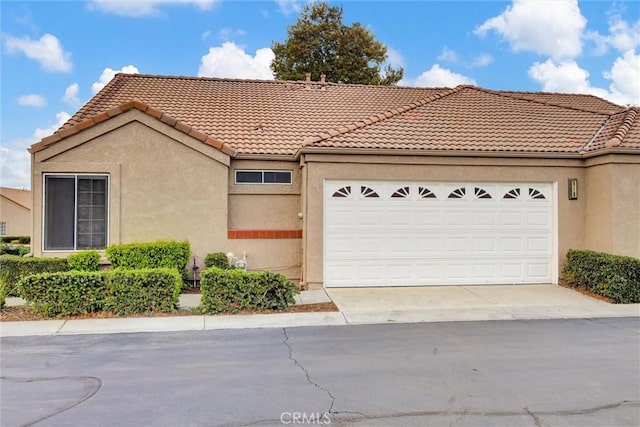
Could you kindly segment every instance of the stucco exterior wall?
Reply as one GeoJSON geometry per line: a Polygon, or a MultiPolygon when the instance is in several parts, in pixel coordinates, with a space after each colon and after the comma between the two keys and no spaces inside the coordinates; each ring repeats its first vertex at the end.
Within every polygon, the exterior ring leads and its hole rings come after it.
{"type": "MultiPolygon", "coordinates": [[[[300,199],[301,176],[298,162],[276,160],[272,161],[240,159],[232,161],[229,170],[229,207],[228,226],[229,230],[262,230],[267,231],[302,230],[302,221],[297,214],[301,212],[300,199]],[[235,184],[235,170],[292,170],[292,184],[235,184]]],[[[284,274],[292,281],[299,281],[301,272],[301,239],[297,238],[260,239],[242,238],[240,239],[228,239],[225,247],[222,251],[233,252],[236,257],[241,258],[246,254],[249,270],[261,270],[266,269],[284,274]]]]}
{"type": "Polygon", "coordinates": [[[339,156],[331,155],[309,154],[305,156],[305,187],[303,191],[307,202],[305,208],[303,279],[305,285],[312,288],[322,286],[323,280],[323,197],[324,180],[329,179],[426,181],[533,182],[548,182],[557,183],[557,225],[558,231],[557,254],[558,264],[556,273],[560,271],[568,249],[583,246],[583,233],[586,202],[585,197],[580,197],[576,200],[568,200],[568,178],[577,178],[580,186],[585,182],[585,173],[581,160],[568,159],[564,160],[503,158],[390,156],[347,155],[339,156]]]}
{"type": "Polygon", "coordinates": [[[30,210],[0,196],[0,222],[6,222],[6,236],[31,236],[31,212],[30,210]]]}
{"type": "Polygon", "coordinates": [[[227,223],[227,197],[228,157],[212,147],[207,146],[137,111],[131,111],[106,122],[99,132],[76,135],[35,154],[33,172],[33,188],[36,199],[34,214],[35,229],[33,249],[36,255],[63,256],[67,254],[58,252],[42,252],[42,185],[44,173],[108,173],[110,182],[109,195],[109,244],[166,239],[189,240],[195,255],[200,259],[226,241],[227,223]]]}
{"type": "Polygon", "coordinates": [[[597,251],[636,257],[640,258],[640,160],[635,156],[609,156],[591,160],[586,170],[586,189],[585,248],[597,251]]]}

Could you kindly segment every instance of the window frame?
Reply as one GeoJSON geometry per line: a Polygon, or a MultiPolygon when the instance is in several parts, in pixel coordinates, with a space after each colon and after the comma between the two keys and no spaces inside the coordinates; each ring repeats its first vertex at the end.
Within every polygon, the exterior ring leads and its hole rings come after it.
{"type": "Polygon", "coordinates": [[[5,221],[0,221],[0,236],[7,236],[6,230],[7,226],[7,222],[5,221]]]}
{"type": "Polygon", "coordinates": [[[293,185],[293,170],[275,169],[234,169],[234,184],[237,185],[293,185]],[[265,182],[264,177],[266,172],[283,173],[287,173],[289,176],[289,182],[284,183],[274,182],[265,182]],[[261,182],[238,182],[238,173],[240,172],[261,173],[261,182]]]}
{"type": "Polygon", "coordinates": [[[83,249],[78,249],[77,235],[78,229],[78,178],[105,178],[105,243],[104,248],[92,248],[100,251],[106,249],[110,243],[110,207],[111,179],[110,174],[106,173],[42,173],[42,196],[41,237],[41,248],[42,252],[53,253],[62,253],[75,252],[89,250],[89,248],[83,249]],[[73,233],[73,248],[67,249],[48,249],[45,247],[46,235],[46,186],[47,177],[69,178],[74,180],[74,202],[73,233]]]}

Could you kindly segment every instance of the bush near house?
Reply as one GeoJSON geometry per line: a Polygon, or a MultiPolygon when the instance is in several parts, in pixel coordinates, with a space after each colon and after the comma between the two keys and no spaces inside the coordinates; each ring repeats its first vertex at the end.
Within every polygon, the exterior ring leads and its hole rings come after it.
{"type": "Polygon", "coordinates": [[[98,271],[100,267],[100,256],[97,250],[88,250],[84,251],[78,252],[67,257],[67,261],[72,270],[83,271],[98,271]]]}
{"type": "Polygon", "coordinates": [[[212,314],[223,312],[236,313],[242,310],[251,309],[286,310],[294,301],[294,296],[297,291],[295,285],[289,281],[284,275],[272,273],[267,271],[259,273],[251,273],[236,269],[224,270],[216,267],[212,267],[202,272],[200,279],[201,295],[202,293],[200,308],[203,313],[212,314]]]}
{"type": "Polygon", "coordinates": [[[4,308],[6,302],[7,292],[7,285],[4,283],[0,282],[0,309],[4,308]]]}
{"type": "Polygon", "coordinates": [[[144,270],[117,270],[96,272],[82,271],[37,274],[26,277],[19,282],[20,294],[36,313],[46,317],[69,315],[78,315],[102,311],[118,314],[133,314],[154,312],[170,312],[176,309],[181,283],[180,275],[173,269],[148,269],[144,270]]]}
{"type": "Polygon", "coordinates": [[[135,269],[158,268],[174,268],[178,270],[182,276],[183,280],[187,280],[187,264],[191,253],[189,241],[159,241],[157,242],[124,244],[116,245],[110,245],[105,252],[107,258],[111,263],[114,269],[135,269]]]}
{"type": "Polygon", "coordinates": [[[0,236],[0,243],[19,244],[30,244],[30,236],[0,236]]]}
{"type": "Polygon", "coordinates": [[[176,310],[182,283],[182,278],[175,269],[159,268],[157,269],[133,270],[116,270],[109,272],[106,276],[107,295],[104,307],[104,311],[122,315],[157,312],[170,312],[176,310]]]}
{"type": "Polygon", "coordinates": [[[0,255],[0,286],[5,287],[6,295],[18,295],[17,285],[21,279],[30,275],[39,273],[69,271],[70,267],[66,259],[62,258],[48,258],[24,257],[12,255],[0,255]]]}
{"type": "Polygon", "coordinates": [[[582,287],[589,291],[607,298],[614,303],[640,303],[640,259],[584,250],[568,250],[567,258],[563,273],[564,279],[570,287],[582,287]]]}
{"type": "Polygon", "coordinates": [[[0,244],[0,255],[11,255],[24,256],[30,252],[30,247],[24,245],[4,244],[0,244]]]}
{"type": "Polygon", "coordinates": [[[70,271],[70,272],[36,274],[23,278],[18,285],[20,295],[35,312],[43,316],[50,317],[61,315],[77,315],[100,311],[104,304],[106,296],[105,279],[105,273],[95,272],[70,271]]]}
{"type": "Polygon", "coordinates": [[[217,252],[213,253],[207,254],[204,260],[204,264],[206,268],[215,267],[222,269],[230,269],[234,268],[230,265],[226,254],[222,252],[217,252]]]}

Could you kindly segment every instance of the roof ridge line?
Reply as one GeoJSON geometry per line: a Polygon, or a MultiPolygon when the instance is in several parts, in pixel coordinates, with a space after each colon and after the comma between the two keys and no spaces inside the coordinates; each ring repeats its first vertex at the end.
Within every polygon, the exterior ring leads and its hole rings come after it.
{"type": "Polygon", "coordinates": [[[352,124],[343,125],[325,132],[321,132],[314,136],[306,137],[303,141],[302,146],[308,146],[336,136],[343,135],[358,129],[361,129],[372,124],[386,120],[423,106],[438,99],[440,99],[469,87],[468,85],[460,85],[453,88],[446,88],[444,91],[433,94],[403,106],[390,109],[351,123],[352,124]]]}
{"type": "Polygon", "coordinates": [[[618,128],[615,133],[613,137],[608,140],[605,144],[605,148],[611,148],[620,146],[633,124],[636,120],[638,116],[638,109],[634,107],[629,107],[625,113],[625,116],[622,123],[618,128]]]}
{"type": "MultiPolygon", "coordinates": [[[[15,200],[8,196],[4,194],[0,194],[0,197],[5,199],[12,203],[16,204],[16,205],[25,209],[31,211],[32,209],[15,200]]],[[[31,191],[29,190],[24,190],[27,191],[31,191]]]]}
{"type": "Polygon", "coordinates": [[[176,119],[160,110],[153,107],[148,104],[137,99],[132,99],[108,110],[97,114],[70,127],[57,131],[53,134],[42,139],[30,147],[29,152],[35,152],[40,151],[57,142],[70,136],[92,127],[99,123],[126,112],[132,109],[136,109],[186,134],[231,156],[236,155],[236,150],[228,144],[218,139],[212,137],[186,123],[176,119]]]}
{"type": "MultiPolygon", "coordinates": [[[[585,112],[610,116],[614,114],[619,113],[612,110],[597,110],[577,107],[550,101],[527,97],[522,95],[518,95],[519,92],[493,90],[480,87],[472,86],[475,90],[483,91],[487,93],[522,101],[526,101],[549,106],[585,112]]],[[[594,96],[589,94],[583,94],[567,93],[566,95],[577,95],[594,96]]],[[[544,94],[554,94],[550,92],[529,92],[533,94],[537,93],[544,94]]]]}

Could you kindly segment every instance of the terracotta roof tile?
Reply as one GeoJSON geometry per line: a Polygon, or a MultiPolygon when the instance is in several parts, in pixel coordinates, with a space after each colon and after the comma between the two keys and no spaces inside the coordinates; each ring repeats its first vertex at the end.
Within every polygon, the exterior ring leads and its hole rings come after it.
{"type": "Polygon", "coordinates": [[[598,112],[562,106],[562,102],[554,103],[533,101],[527,97],[512,96],[471,87],[460,87],[447,94],[441,94],[440,98],[366,127],[355,129],[337,136],[314,141],[313,147],[382,149],[444,150],[580,153],[610,118],[602,111],[598,112]]]}
{"type": "Polygon", "coordinates": [[[616,137],[621,143],[610,147],[640,148],[640,126],[637,115],[630,118],[627,109],[591,95],[496,91],[467,86],[452,88],[415,88],[384,86],[347,85],[315,82],[267,81],[119,74],[74,115],[57,133],[32,146],[34,151],[59,140],[68,132],[78,132],[133,107],[226,153],[295,155],[302,146],[436,150],[474,150],[578,153],[606,148],[607,142],[616,137]]]}

